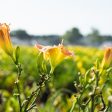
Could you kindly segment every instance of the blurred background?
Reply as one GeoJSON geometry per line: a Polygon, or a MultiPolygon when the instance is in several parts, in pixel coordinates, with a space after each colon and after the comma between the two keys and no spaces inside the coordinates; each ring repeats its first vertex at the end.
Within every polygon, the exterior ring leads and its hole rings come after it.
{"type": "Polygon", "coordinates": [[[11,1],[5,0],[0,0],[0,22],[2,23],[7,22],[5,23],[10,24],[12,41],[14,44],[23,45],[33,45],[38,42],[38,43],[46,45],[51,45],[60,43],[61,40],[64,39],[64,44],[69,45],[74,45],[95,46],[97,47],[102,46],[111,46],[112,44],[112,12],[111,14],[112,6],[112,1],[110,0],[9,0],[11,1]]]}
{"type": "MultiPolygon", "coordinates": [[[[106,46],[112,46],[112,4],[112,0],[0,0],[0,23],[6,23],[10,25],[10,33],[12,42],[15,46],[19,45],[21,49],[20,52],[20,61],[23,69],[21,77],[21,90],[27,97],[34,90],[39,80],[39,74],[37,70],[37,50],[33,47],[37,43],[45,45],[54,45],[54,44],[58,45],[63,39],[65,45],[68,45],[68,49],[73,52],[74,52],[75,56],[75,60],[73,59],[65,60],[57,66],[54,72],[53,80],[49,81],[48,85],[42,90],[41,94],[38,98],[38,107],[41,111],[39,112],[68,112],[72,106],[72,93],[77,92],[73,82],[76,81],[79,76],[78,73],[85,74],[87,70],[94,66],[96,60],[99,60],[99,63],[101,63],[103,56],[104,52],[102,48],[106,46]],[[56,98],[52,95],[53,92],[57,94],[56,98]],[[56,93],[60,91],[60,95],[56,93]],[[71,91],[70,93],[66,91],[71,91]],[[47,100],[51,98],[52,100],[47,100]]],[[[17,99],[15,99],[13,95],[15,89],[14,84],[17,77],[17,70],[14,64],[8,56],[0,49],[0,112],[18,112],[18,104],[17,99]]]]}

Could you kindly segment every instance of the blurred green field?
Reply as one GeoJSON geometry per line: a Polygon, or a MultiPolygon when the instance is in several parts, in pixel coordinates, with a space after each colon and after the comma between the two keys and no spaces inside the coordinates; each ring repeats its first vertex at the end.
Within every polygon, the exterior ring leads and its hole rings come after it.
{"type": "MultiPolygon", "coordinates": [[[[38,99],[37,103],[37,107],[40,111],[41,112],[66,112],[70,109],[72,104],[71,102],[71,98],[73,99],[72,93],[76,92],[74,87],[73,82],[75,79],[76,74],[80,72],[83,75],[86,71],[88,69],[94,65],[97,59],[101,61],[103,56],[103,50],[96,48],[88,47],[74,46],[76,47],[70,46],[67,48],[74,52],[75,56],[75,59],[70,59],[64,60],[61,64],[57,66],[52,77],[53,77],[43,89],[41,94],[38,99]]],[[[16,79],[16,68],[11,59],[1,50],[0,51],[0,112],[4,111],[5,112],[18,112],[18,102],[17,102],[15,97],[13,97],[13,93],[15,90],[14,83],[16,79]]],[[[20,59],[23,69],[21,79],[21,84],[25,86],[21,86],[21,90],[24,94],[26,96],[30,94],[35,88],[36,84],[37,83],[39,79],[39,75],[38,73],[36,63],[37,65],[37,56],[38,54],[35,48],[33,47],[21,46],[20,59]]]]}

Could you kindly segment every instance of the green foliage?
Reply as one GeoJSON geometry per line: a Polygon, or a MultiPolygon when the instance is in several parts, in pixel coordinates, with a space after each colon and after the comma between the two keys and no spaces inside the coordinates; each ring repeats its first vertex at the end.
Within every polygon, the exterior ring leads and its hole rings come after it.
{"type": "MultiPolygon", "coordinates": [[[[58,65],[55,69],[54,74],[48,84],[43,88],[42,88],[40,96],[38,96],[37,101],[37,109],[41,112],[53,112],[57,111],[62,112],[74,112],[74,111],[78,112],[78,110],[88,112],[90,110],[92,101],[92,96],[94,92],[94,98],[96,98],[94,102],[95,106],[96,104],[95,112],[99,111],[99,109],[102,109],[102,97],[107,108],[106,109],[111,112],[111,99],[108,103],[108,97],[112,95],[112,88],[111,90],[112,80],[111,75],[112,73],[111,68],[102,72],[102,76],[100,77],[99,73],[100,69],[99,66],[101,62],[103,55],[103,51],[95,48],[86,47],[82,47],[78,46],[79,47],[67,47],[71,50],[74,51],[75,55],[75,63],[73,59],[69,59],[65,60],[58,65]],[[97,89],[95,86],[96,83],[100,78],[100,80],[97,89]],[[102,90],[102,94],[100,94],[101,88],[102,90]],[[101,83],[105,81],[104,85],[101,83]],[[98,61],[96,63],[96,60],[100,60],[98,61]],[[83,104],[88,104],[86,105],[83,104]]],[[[15,56],[16,60],[17,60],[19,56],[19,61],[21,62],[23,70],[22,72],[20,84],[20,91],[22,94],[22,101],[25,97],[29,96],[32,91],[36,89],[37,85],[40,84],[39,79],[43,79],[43,77],[46,78],[44,74],[40,77],[39,74],[44,72],[48,73],[50,69],[49,65],[45,66],[47,62],[45,62],[41,56],[37,58],[37,52],[35,48],[23,46],[20,52],[18,47],[17,47],[15,56]],[[41,69],[38,68],[43,68],[41,69]]],[[[12,96],[14,92],[18,91],[14,88],[14,83],[16,79],[16,72],[17,68],[15,67],[13,62],[9,59],[7,55],[0,51],[1,56],[0,57],[0,67],[1,65],[0,72],[0,96],[2,100],[0,104],[0,111],[4,110],[4,112],[18,112],[18,105],[17,98],[12,96]]]]}

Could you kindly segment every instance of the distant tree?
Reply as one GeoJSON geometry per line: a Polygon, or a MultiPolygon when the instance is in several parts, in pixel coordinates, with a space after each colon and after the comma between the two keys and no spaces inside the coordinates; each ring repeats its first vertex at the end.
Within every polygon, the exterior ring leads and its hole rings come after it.
{"type": "Polygon", "coordinates": [[[95,45],[99,46],[101,44],[106,41],[112,42],[112,36],[110,35],[101,35],[99,31],[97,29],[93,28],[92,29],[91,34],[90,32],[87,36],[87,39],[86,39],[91,45],[95,45]]]}
{"type": "Polygon", "coordinates": [[[91,43],[95,44],[94,43],[98,44],[102,43],[103,39],[101,35],[100,34],[100,33],[97,29],[93,28],[92,29],[91,34],[90,32],[87,36],[88,38],[91,42],[91,43]]]}
{"type": "Polygon", "coordinates": [[[27,38],[31,37],[30,36],[25,30],[18,29],[20,30],[15,30],[11,32],[11,36],[18,37],[22,39],[27,38]]]}
{"type": "Polygon", "coordinates": [[[99,37],[100,35],[100,33],[97,29],[93,28],[92,27],[92,32],[87,35],[87,37],[99,37]]]}
{"type": "Polygon", "coordinates": [[[63,35],[63,39],[68,42],[72,44],[76,43],[80,43],[79,42],[82,38],[83,36],[80,32],[78,28],[72,28],[72,29],[68,31],[63,35]]]}

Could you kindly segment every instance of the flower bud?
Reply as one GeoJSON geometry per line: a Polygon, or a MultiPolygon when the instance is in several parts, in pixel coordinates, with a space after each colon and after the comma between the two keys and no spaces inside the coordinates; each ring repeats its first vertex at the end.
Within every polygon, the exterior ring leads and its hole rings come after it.
{"type": "Polygon", "coordinates": [[[112,61],[112,48],[107,48],[105,51],[102,63],[101,67],[102,65],[102,68],[108,68],[110,65],[112,61]]]}
{"type": "Polygon", "coordinates": [[[2,24],[0,22],[0,46],[8,55],[12,56],[13,52],[12,44],[11,43],[9,31],[9,27],[6,23],[2,24]]]}

